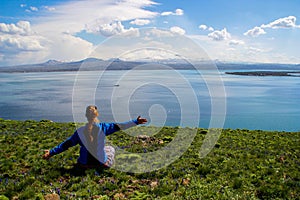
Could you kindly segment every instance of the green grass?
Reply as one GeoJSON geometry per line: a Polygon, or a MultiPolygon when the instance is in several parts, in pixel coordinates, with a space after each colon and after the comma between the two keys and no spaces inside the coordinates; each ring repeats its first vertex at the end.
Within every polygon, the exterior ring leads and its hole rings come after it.
{"type": "MultiPolygon", "coordinates": [[[[0,199],[43,199],[47,194],[59,193],[61,199],[300,199],[300,132],[271,132],[256,130],[238,130],[224,129],[214,149],[205,158],[199,159],[199,151],[207,132],[207,129],[197,129],[197,134],[188,150],[177,160],[170,165],[156,171],[138,174],[128,173],[110,169],[101,171],[93,169],[89,169],[84,172],[75,170],[73,166],[76,162],[79,152],[79,146],[74,147],[63,153],[53,157],[48,161],[41,159],[44,150],[54,147],[73,133],[75,129],[74,123],[56,123],[48,121],[16,121],[0,119],[0,199]]],[[[121,148],[134,152],[148,152],[157,150],[168,143],[175,137],[178,127],[163,127],[160,131],[145,142],[122,132],[115,133],[107,138],[121,148]]],[[[134,132],[143,133],[152,132],[158,128],[152,127],[138,127],[130,130],[134,132]]]]}

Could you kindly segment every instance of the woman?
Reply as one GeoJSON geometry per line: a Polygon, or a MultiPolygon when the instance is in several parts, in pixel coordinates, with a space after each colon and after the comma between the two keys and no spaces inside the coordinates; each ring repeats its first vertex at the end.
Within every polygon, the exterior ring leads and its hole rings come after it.
{"type": "Polygon", "coordinates": [[[84,126],[77,129],[73,135],[63,142],[50,150],[45,150],[45,154],[43,156],[44,159],[49,159],[50,157],[60,153],[66,150],[70,147],[80,144],[80,155],[78,159],[78,165],[85,168],[96,167],[100,166],[107,167],[112,167],[114,160],[115,149],[111,146],[105,146],[105,136],[109,135],[117,131],[122,130],[141,124],[146,124],[147,120],[139,116],[137,119],[133,120],[123,123],[100,123],[97,118],[99,114],[96,106],[91,105],[86,108],[86,116],[88,123],[84,126]]]}

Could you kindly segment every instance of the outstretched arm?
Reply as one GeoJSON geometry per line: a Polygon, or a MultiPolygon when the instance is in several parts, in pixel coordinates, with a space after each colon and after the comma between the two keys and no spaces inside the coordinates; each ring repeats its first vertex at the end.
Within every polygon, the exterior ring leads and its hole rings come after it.
{"type": "Polygon", "coordinates": [[[41,157],[44,159],[48,159],[52,156],[60,153],[64,151],[73,146],[77,145],[79,142],[79,137],[77,131],[73,134],[73,135],[63,142],[50,150],[45,150],[45,152],[43,156],[41,157]]]}
{"type": "Polygon", "coordinates": [[[105,134],[108,135],[109,135],[115,132],[120,130],[124,130],[140,124],[144,124],[147,123],[147,119],[143,118],[142,119],[139,115],[137,118],[137,119],[122,123],[113,123],[105,124],[105,134]]]}
{"type": "Polygon", "coordinates": [[[148,121],[146,120],[148,119],[142,118],[139,116],[138,115],[137,119],[129,121],[129,122],[120,123],[116,123],[116,125],[120,128],[118,129],[124,130],[140,124],[144,124],[148,121]]]}

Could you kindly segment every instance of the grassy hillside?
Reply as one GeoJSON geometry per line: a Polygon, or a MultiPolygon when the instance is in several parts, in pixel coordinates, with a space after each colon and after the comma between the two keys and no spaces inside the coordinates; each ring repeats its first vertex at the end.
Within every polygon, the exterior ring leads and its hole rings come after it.
{"type": "MultiPolygon", "coordinates": [[[[75,147],[46,161],[41,158],[44,150],[55,146],[73,133],[76,126],[72,123],[55,123],[47,121],[22,121],[0,120],[0,199],[35,199],[54,198],[53,193],[59,194],[60,199],[300,199],[300,133],[278,132],[269,132],[257,130],[234,130],[228,129],[224,130],[213,150],[203,159],[199,159],[199,150],[207,132],[207,129],[198,129],[197,134],[190,148],[177,160],[169,166],[153,172],[138,174],[132,174],[111,169],[101,170],[89,169],[84,172],[76,170],[73,166],[76,162],[79,152],[79,147],[75,147]]],[[[116,133],[108,137],[114,144],[129,151],[136,152],[145,152],[154,151],[172,140],[178,128],[164,127],[159,133],[144,141],[121,132],[116,133]]],[[[139,131],[146,132],[156,127],[138,127],[139,131]]]]}

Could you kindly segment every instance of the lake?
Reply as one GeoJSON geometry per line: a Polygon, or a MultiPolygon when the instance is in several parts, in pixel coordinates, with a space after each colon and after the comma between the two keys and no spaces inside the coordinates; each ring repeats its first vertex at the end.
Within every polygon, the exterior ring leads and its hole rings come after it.
{"type": "Polygon", "coordinates": [[[5,119],[24,120],[32,119],[37,120],[48,119],[53,121],[62,122],[84,121],[84,108],[89,104],[96,104],[100,109],[100,121],[121,121],[141,115],[149,119],[149,124],[159,126],[182,126],[215,127],[238,129],[253,129],[287,131],[300,131],[300,91],[300,77],[248,76],[229,75],[222,71],[217,75],[208,70],[198,73],[194,70],[169,71],[165,70],[138,70],[132,71],[112,70],[103,72],[83,72],[78,75],[74,72],[16,73],[0,73],[0,117],[5,119]],[[224,86],[222,91],[222,86],[214,83],[219,81],[224,86]],[[213,119],[216,123],[210,124],[213,119]]]}

